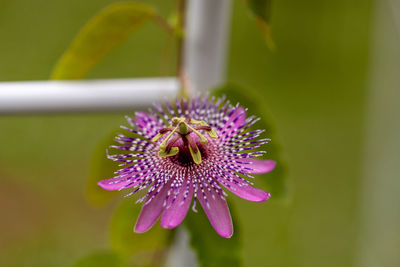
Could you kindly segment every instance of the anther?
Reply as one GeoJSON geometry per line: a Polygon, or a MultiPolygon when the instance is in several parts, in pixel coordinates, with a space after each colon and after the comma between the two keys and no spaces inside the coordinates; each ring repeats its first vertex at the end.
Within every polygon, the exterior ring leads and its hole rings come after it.
{"type": "Polygon", "coordinates": [[[161,129],[157,135],[153,139],[153,143],[169,132],[168,136],[163,140],[159,146],[160,150],[158,154],[161,157],[167,157],[176,155],[179,151],[179,147],[173,147],[174,143],[181,138],[188,147],[193,160],[195,164],[200,164],[202,161],[201,153],[195,141],[191,138],[190,133],[195,133],[199,137],[201,145],[207,144],[208,140],[203,134],[198,131],[205,130],[211,138],[218,138],[218,136],[214,130],[205,122],[183,117],[173,117],[171,120],[171,124],[169,128],[165,128],[161,129]],[[199,125],[194,127],[189,124],[199,125]],[[173,137],[174,133],[178,134],[173,137]],[[174,129],[172,125],[176,126],[174,129]]]}

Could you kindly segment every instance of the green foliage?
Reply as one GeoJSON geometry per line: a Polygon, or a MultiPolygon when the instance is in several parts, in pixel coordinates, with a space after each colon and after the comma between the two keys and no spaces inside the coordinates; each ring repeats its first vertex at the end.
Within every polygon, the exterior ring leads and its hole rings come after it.
{"type": "Polygon", "coordinates": [[[287,196],[287,186],[288,188],[286,176],[285,162],[281,159],[279,142],[270,118],[268,116],[268,112],[265,108],[265,103],[263,97],[253,90],[246,88],[246,89],[233,85],[226,85],[213,91],[214,95],[219,96],[226,95],[233,104],[239,103],[248,109],[248,115],[254,115],[262,119],[254,125],[253,128],[266,129],[265,136],[271,138],[271,142],[266,145],[266,149],[268,153],[263,157],[274,160],[278,163],[273,171],[262,175],[256,175],[256,181],[262,181],[266,186],[266,190],[271,193],[271,199],[281,199],[287,196]]]}
{"type": "Polygon", "coordinates": [[[106,191],[96,184],[101,180],[115,177],[114,172],[118,170],[118,164],[115,162],[107,158],[106,154],[106,150],[110,145],[114,143],[114,137],[117,135],[114,133],[107,138],[103,141],[98,144],[93,154],[91,164],[89,171],[88,179],[87,192],[87,197],[90,203],[94,205],[102,205],[104,204],[118,193],[118,191],[106,191]]]}
{"type": "Polygon", "coordinates": [[[116,211],[112,219],[110,226],[111,248],[125,256],[130,256],[140,252],[160,250],[165,249],[171,243],[174,233],[174,231],[163,229],[157,222],[150,230],[145,233],[136,233],[133,231],[136,219],[138,218],[141,208],[141,204],[136,204],[133,198],[128,198],[122,202],[116,211]]]}
{"type": "Polygon", "coordinates": [[[261,19],[266,22],[269,22],[270,17],[271,5],[272,0],[246,0],[248,6],[251,12],[257,17],[261,19]]]}
{"type": "Polygon", "coordinates": [[[56,80],[75,79],[83,79],[93,67],[105,56],[124,41],[134,32],[139,29],[142,25],[157,16],[156,11],[150,6],[142,4],[129,2],[122,2],[113,4],[107,7],[95,15],[81,30],[75,38],[70,46],[61,58],[55,67],[51,78],[56,80]]]}
{"type": "Polygon", "coordinates": [[[183,38],[184,36],[184,32],[181,26],[180,24],[179,26],[180,19],[180,15],[177,11],[173,11],[167,18],[167,22],[170,26],[174,33],[177,38],[183,38]]]}
{"type": "Polygon", "coordinates": [[[125,267],[127,266],[125,262],[121,257],[114,253],[110,252],[98,252],[89,255],[79,260],[78,261],[74,266],[75,267],[111,267],[109,266],[116,267],[125,267]]]}
{"type": "Polygon", "coordinates": [[[250,11],[253,15],[257,23],[261,30],[265,40],[270,49],[275,49],[275,45],[271,36],[271,29],[269,24],[271,11],[271,6],[272,0],[246,0],[246,2],[250,11]]]}
{"type": "Polygon", "coordinates": [[[240,231],[234,208],[232,202],[229,202],[230,209],[234,227],[234,235],[230,238],[223,238],[217,234],[211,225],[206,215],[201,208],[197,213],[193,212],[188,212],[188,214],[184,221],[186,227],[190,234],[190,243],[192,247],[196,252],[198,261],[200,267],[214,267],[227,266],[231,267],[242,266],[241,246],[240,239],[240,231]]]}

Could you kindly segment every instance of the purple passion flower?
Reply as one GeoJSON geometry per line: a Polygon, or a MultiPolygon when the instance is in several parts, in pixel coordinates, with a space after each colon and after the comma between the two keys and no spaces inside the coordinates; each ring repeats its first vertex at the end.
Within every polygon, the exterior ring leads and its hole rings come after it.
{"type": "Polygon", "coordinates": [[[185,217],[194,198],[192,209],[195,211],[196,201],[200,203],[210,222],[218,234],[228,239],[233,233],[233,227],[229,209],[226,202],[224,188],[242,198],[253,202],[264,202],[269,198],[270,194],[254,187],[246,178],[253,178],[252,174],[260,174],[272,171],[276,163],[271,160],[258,160],[254,158],[266,152],[255,150],[270,140],[268,139],[257,139],[264,130],[248,130],[258,120],[255,116],[246,117],[246,110],[238,105],[234,106],[222,98],[217,99],[206,96],[187,100],[177,100],[173,103],[167,102],[165,107],[157,104],[147,112],[137,112],[134,119],[126,117],[131,127],[121,127],[133,133],[137,137],[130,137],[120,134],[114,140],[120,144],[111,146],[111,148],[127,151],[122,154],[108,155],[111,160],[120,162],[121,169],[116,172],[117,176],[97,183],[105,190],[120,190],[130,188],[134,189],[128,196],[147,188],[147,193],[137,202],[144,202],[141,212],[135,226],[135,232],[141,233],[150,229],[161,216],[161,227],[171,229],[179,225],[185,217]]]}

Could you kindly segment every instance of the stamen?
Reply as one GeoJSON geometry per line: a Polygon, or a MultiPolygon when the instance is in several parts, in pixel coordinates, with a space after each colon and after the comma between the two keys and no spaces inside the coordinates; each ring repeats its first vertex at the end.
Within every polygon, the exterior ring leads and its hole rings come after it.
{"type": "Polygon", "coordinates": [[[169,128],[165,128],[161,129],[157,135],[153,137],[152,141],[155,142],[158,140],[167,133],[167,132],[172,131],[172,127],[170,124],[169,128]]]}
{"type": "Polygon", "coordinates": [[[161,149],[166,149],[168,140],[170,139],[172,135],[176,132],[179,126],[178,124],[164,140],[160,145],[159,145],[161,149]]]}
{"type": "Polygon", "coordinates": [[[212,128],[209,126],[198,126],[194,128],[197,130],[203,130],[210,131],[212,128]]]}
{"type": "Polygon", "coordinates": [[[158,156],[161,157],[168,157],[177,155],[179,151],[179,148],[177,147],[172,147],[168,152],[165,150],[161,150],[158,152],[158,156]]]}
{"type": "Polygon", "coordinates": [[[169,128],[164,128],[160,130],[159,133],[162,134],[166,133],[167,132],[173,130],[169,128]]]}
{"type": "Polygon", "coordinates": [[[189,145],[189,150],[194,163],[198,165],[201,164],[202,160],[202,158],[201,153],[197,145],[190,136],[191,135],[188,135],[184,137],[187,141],[189,145]]]}
{"type": "Polygon", "coordinates": [[[194,128],[189,125],[186,126],[193,131],[200,139],[200,143],[202,144],[206,144],[208,141],[209,140],[205,137],[198,131],[194,128]]]}
{"type": "MultiPolygon", "coordinates": [[[[200,139],[200,143],[202,144],[206,144],[208,141],[208,139],[201,134],[201,133],[194,128],[189,125],[186,118],[181,118],[176,117],[172,118],[171,122],[176,125],[177,123],[177,126],[182,127],[183,132],[185,132],[186,128],[188,128],[194,132],[200,139]]],[[[200,121],[198,121],[193,119],[189,119],[189,123],[194,124],[203,124],[208,125],[204,123],[206,122],[200,121]]],[[[181,132],[182,135],[186,135],[187,134],[187,130],[185,134],[181,132]]]]}
{"type": "Polygon", "coordinates": [[[169,152],[174,144],[177,143],[175,142],[181,138],[181,136],[179,135],[175,135],[174,137],[170,139],[168,143],[166,148],[166,152],[169,152]]]}
{"type": "Polygon", "coordinates": [[[154,142],[161,138],[164,135],[169,132],[170,132],[168,136],[159,145],[160,149],[159,154],[158,152],[159,157],[168,157],[176,155],[179,151],[179,147],[173,147],[174,143],[181,138],[184,143],[184,146],[189,148],[190,153],[194,163],[197,164],[201,164],[202,160],[202,156],[200,151],[196,143],[190,135],[193,131],[200,139],[200,143],[204,145],[208,143],[208,139],[199,131],[201,130],[205,130],[211,138],[218,138],[218,136],[214,130],[204,121],[199,121],[191,118],[183,117],[173,117],[171,120],[171,124],[169,128],[165,128],[161,129],[157,135],[153,139],[154,142]],[[193,128],[190,124],[200,125],[193,128]],[[176,126],[172,130],[172,125],[176,126]],[[173,135],[176,133],[175,137],[173,135]]]}
{"type": "Polygon", "coordinates": [[[201,124],[202,122],[203,121],[199,121],[191,118],[190,119],[189,123],[194,124],[201,124]]]}
{"type": "Polygon", "coordinates": [[[218,138],[218,136],[215,131],[214,131],[212,127],[211,127],[204,121],[199,121],[191,119],[191,123],[194,124],[199,124],[202,126],[198,126],[193,129],[200,130],[206,130],[210,137],[216,139],[218,138]]]}
{"type": "Polygon", "coordinates": [[[202,121],[201,122],[201,126],[198,127],[205,127],[203,126],[210,127],[210,130],[206,130],[210,137],[216,139],[218,138],[218,135],[217,134],[212,127],[209,126],[206,122],[202,121]]]}

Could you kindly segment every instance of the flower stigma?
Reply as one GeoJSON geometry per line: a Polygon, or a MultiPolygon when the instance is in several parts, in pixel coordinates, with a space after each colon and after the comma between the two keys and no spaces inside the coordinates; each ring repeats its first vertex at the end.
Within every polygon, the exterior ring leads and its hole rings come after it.
{"type": "Polygon", "coordinates": [[[152,140],[154,142],[158,141],[163,136],[167,135],[165,139],[160,143],[159,147],[160,149],[158,153],[158,157],[169,157],[177,155],[179,152],[179,147],[174,145],[178,140],[182,140],[184,147],[188,147],[192,158],[195,164],[201,164],[202,160],[202,156],[200,151],[193,137],[192,133],[199,138],[200,144],[204,145],[208,143],[209,140],[200,131],[204,130],[212,138],[217,139],[218,136],[214,129],[208,125],[205,121],[201,121],[190,118],[180,117],[174,117],[171,119],[171,123],[168,128],[162,128],[158,133],[152,140]]]}

